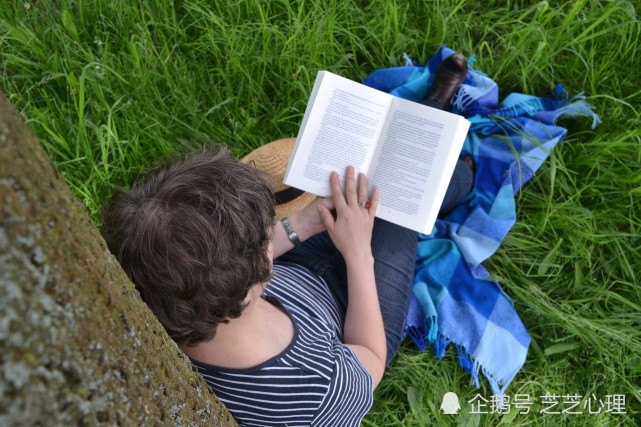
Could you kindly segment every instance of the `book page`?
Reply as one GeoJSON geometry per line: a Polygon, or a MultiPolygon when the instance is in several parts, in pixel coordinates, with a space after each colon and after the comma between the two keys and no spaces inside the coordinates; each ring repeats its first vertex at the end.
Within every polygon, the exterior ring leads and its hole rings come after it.
{"type": "Polygon", "coordinates": [[[315,86],[296,143],[284,182],[288,185],[325,197],[332,195],[328,179],[332,171],[338,172],[343,183],[346,166],[354,166],[357,173],[361,171],[367,173],[383,128],[393,97],[387,94],[328,72],[319,72],[315,86]]]}
{"type": "Polygon", "coordinates": [[[380,202],[377,216],[390,221],[424,233],[430,233],[446,191],[470,123],[462,117],[396,97],[390,113],[390,117],[370,172],[370,185],[377,187],[380,192],[380,202]]]}

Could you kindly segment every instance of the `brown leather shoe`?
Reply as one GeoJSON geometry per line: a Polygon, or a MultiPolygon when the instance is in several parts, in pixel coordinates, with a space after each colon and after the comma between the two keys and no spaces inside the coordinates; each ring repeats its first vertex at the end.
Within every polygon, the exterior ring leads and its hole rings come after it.
{"type": "Polygon", "coordinates": [[[468,68],[466,58],[460,53],[455,53],[442,61],[438,67],[433,81],[432,88],[428,95],[419,102],[421,103],[436,108],[444,110],[449,110],[451,106],[450,102],[455,93],[459,89],[460,85],[466,76],[468,68]]]}

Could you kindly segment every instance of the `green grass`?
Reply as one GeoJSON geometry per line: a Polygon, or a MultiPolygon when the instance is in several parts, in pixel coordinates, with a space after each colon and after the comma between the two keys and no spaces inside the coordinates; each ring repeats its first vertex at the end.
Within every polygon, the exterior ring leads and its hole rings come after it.
{"type": "Polygon", "coordinates": [[[587,118],[565,119],[559,124],[569,129],[568,136],[516,198],[518,221],[496,254],[485,264],[511,297],[533,340],[526,364],[507,391],[508,395],[530,394],[533,405],[529,414],[471,415],[466,402],[461,415],[441,415],[439,409],[444,392],[455,391],[464,403],[479,393],[489,399],[492,391],[482,377],[480,391],[469,385],[469,376],[459,367],[453,347],[437,362],[431,349],[421,354],[409,342],[402,348],[380,386],[364,425],[638,425],[641,419],[641,203],[641,71],[639,67],[641,28],[636,1],[561,0],[557,2],[439,0],[423,2],[330,0],[318,1],[93,0],[44,2],[3,2],[0,6],[0,87],[26,120],[94,220],[104,197],[112,185],[124,185],[158,156],[180,150],[196,137],[229,144],[238,157],[271,140],[296,134],[316,72],[322,68],[359,81],[378,68],[401,65],[403,53],[424,62],[443,44],[479,60],[474,66],[498,81],[502,97],[513,91],[546,96],[561,81],[572,95],[583,92],[604,121],[593,131],[587,118]],[[545,394],[595,396],[625,394],[627,415],[543,415],[541,395],[545,394]]]}

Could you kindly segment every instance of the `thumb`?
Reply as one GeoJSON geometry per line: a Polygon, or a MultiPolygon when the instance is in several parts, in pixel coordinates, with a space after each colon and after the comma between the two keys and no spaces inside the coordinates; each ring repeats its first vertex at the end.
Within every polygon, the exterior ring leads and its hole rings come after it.
{"type": "Polygon", "coordinates": [[[318,204],[317,209],[320,215],[322,221],[328,231],[333,230],[334,225],[335,221],[333,216],[327,207],[318,204]]]}

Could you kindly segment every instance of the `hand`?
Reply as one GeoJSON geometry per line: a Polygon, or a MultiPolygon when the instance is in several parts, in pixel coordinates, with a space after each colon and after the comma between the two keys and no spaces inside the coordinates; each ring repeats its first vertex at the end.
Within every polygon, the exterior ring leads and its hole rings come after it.
{"type": "Polygon", "coordinates": [[[332,192],[332,197],[336,210],[336,219],[326,206],[319,205],[318,210],[325,226],[335,246],[341,253],[347,264],[352,260],[371,259],[371,238],[375,215],[379,200],[379,193],[377,189],[372,190],[371,205],[369,209],[363,207],[358,203],[368,201],[367,180],[364,174],[360,173],[358,177],[358,188],[356,187],[354,167],[347,167],[345,179],[345,195],[341,190],[338,174],[334,172],[330,177],[330,184],[332,192]]]}
{"type": "MultiPolygon", "coordinates": [[[[311,204],[297,212],[288,216],[289,221],[292,227],[297,234],[301,242],[311,237],[316,234],[325,230],[325,225],[321,218],[319,207],[321,206],[329,210],[334,209],[334,202],[330,199],[317,198],[311,204]]],[[[272,254],[274,259],[278,257],[293,248],[294,244],[289,239],[284,229],[280,224],[276,224],[272,242],[272,254]]]]}
{"type": "Polygon", "coordinates": [[[309,205],[297,212],[289,216],[289,220],[293,228],[297,233],[302,242],[303,241],[312,236],[325,230],[325,225],[322,220],[319,210],[319,206],[323,206],[330,210],[334,210],[334,203],[332,199],[318,197],[309,205]]]}

